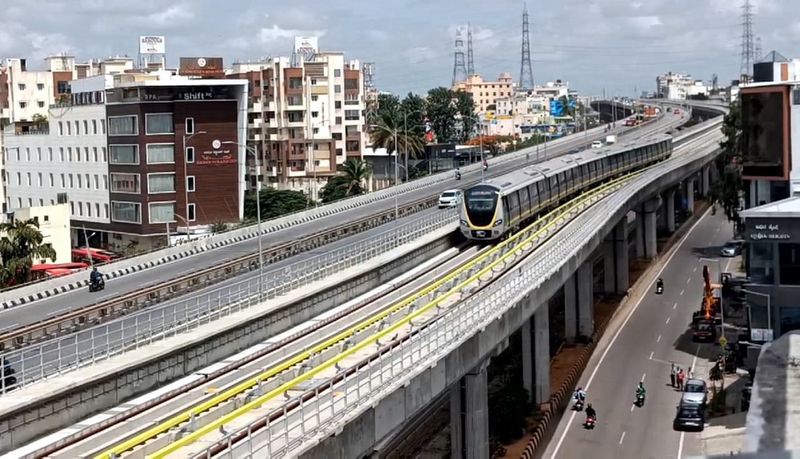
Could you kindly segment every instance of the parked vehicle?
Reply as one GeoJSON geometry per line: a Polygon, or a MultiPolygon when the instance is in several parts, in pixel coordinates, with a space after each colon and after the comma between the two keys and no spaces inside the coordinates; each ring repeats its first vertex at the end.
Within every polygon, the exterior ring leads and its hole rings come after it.
{"type": "Polygon", "coordinates": [[[741,240],[727,241],[720,251],[720,255],[726,257],[734,257],[740,255],[743,249],[744,245],[744,241],[741,240]]]}
{"type": "Polygon", "coordinates": [[[695,323],[692,335],[693,335],[693,341],[698,342],[715,342],[717,335],[715,326],[713,320],[705,319],[698,319],[695,323]]]}
{"type": "Polygon", "coordinates": [[[692,430],[703,431],[705,419],[704,410],[698,405],[680,405],[677,410],[676,416],[673,422],[673,429],[679,431],[692,430]]]}
{"type": "Polygon", "coordinates": [[[704,408],[706,405],[708,400],[707,396],[708,390],[707,386],[704,380],[696,378],[693,378],[686,381],[684,384],[683,392],[680,400],[681,405],[698,405],[704,408]]]}

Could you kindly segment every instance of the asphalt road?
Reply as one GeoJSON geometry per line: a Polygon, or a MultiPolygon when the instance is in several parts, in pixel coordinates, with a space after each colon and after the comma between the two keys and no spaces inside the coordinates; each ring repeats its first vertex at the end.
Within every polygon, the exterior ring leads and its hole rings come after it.
{"type": "MultiPolygon", "coordinates": [[[[255,238],[178,260],[162,265],[106,281],[106,287],[102,292],[89,293],[88,288],[73,290],[7,310],[0,311],[0,331],[7,331],[134,291],[183,275],[258,251],[258,243],[255,238]]],[[[335,215],[318,219],[296,227],[262,236],[262,244],[266,248],[316,233],[322,229],[340,224],[346,220],[356,220],[394,207],[394,199],[386,199],[350,211],[345,214],[335,215]]],[[[399,197],[400,202],[409,202],[440,193],[450,188],[463,188],[480,180],[482,174],[479,170],[463,174],[461,181],[449,178],[436,185],[405,193],[399,197]]],[[[582,146],[586,146],[594,140],[604,138],[605,134],[586,136],[579,134],[564,139],[546,150],[547,155],[563,154],[582,146]]],[[[528,161],[521,159],[494,167],[490,166],[487,176],[497,176],[517,169],[528,162],[532,163],[537,160],[533,153],[528,161]]],[[[625,128],[619,123],[612,133],[631,131],[624,139],[638,138],[643,133],[652,132],[656,125],[639,128],[625,128]]],[[[669,114],[656,123],[661,126],[679,117],[669,114]]],[[[354,237],[364,238],[369,236],[363,233],[354,237]]]]}
{"type": "MultiPolygon", "coordinates": [[[[718,269],[716,263],[699,260],[703,257],[719,259],[719,249],[731,236],[731,228],[721,213],[715,216],[705,215],[685,237],[660,274],[664,280],[665,290],[663,295],[654,295],[654,285],[650,285],[645,294],[626,315],[622,327],[616,332],[611,328],[607,333],[614,333],[609,346],[596,350],[578,384],[587,390],[587,402],[592,403],[598,413],[598,423],[593,431],[581,427],[586,415],[569,410],[564,414],[545,452],[544,458],[580,458],[589,457],[626,459],[663,458],[679,458],[701,454],[700,433],[682,433],[673,430],[673,422],[680,393],[668,385],[671,362],[685,369],[694,368],[696,377],[708,378],[709,358],[716,356],[720,349],[718,345],[692,343],[690,327],[692,312],[699,309],[702,292],[702,266],[707,263],[713,277],[718,269]],[[648,391],[644,407],[634,407],[635,388],[642,379],[648,391]]],[[[723,270],[730,259],[720,258],[723,270]]]]}

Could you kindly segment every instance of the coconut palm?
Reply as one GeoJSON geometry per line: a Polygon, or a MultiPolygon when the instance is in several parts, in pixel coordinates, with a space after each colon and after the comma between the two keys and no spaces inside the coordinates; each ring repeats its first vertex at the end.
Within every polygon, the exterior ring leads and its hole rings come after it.
{"type": "Polygon", "coordinates": [[[363,193],[364,189],[363,185],[370,176],[370,167],[365,161],[361,160],[349,159],[342,164],[341,169],[342,175],[345,179],[346,190],[345,195],[350,196],[363,193]]]}
{"type": "Polygon", "coordinates": [[[371,136],[373,148],[385,148],[389,153],[396,149],[402,152],[408,152],[409,157],[417,159],[424,151],[425,144],[420,129],[414,126],[409,126],[405,123],[401,112],[385,112],[377,119],[377,123],[372,127],[371,136]]]}
{"type": "Polygon", "coordinates": [[[44,237],[40,231],[38,221],[34,219],[16,220],[0,224],[0,234],[4,234],[0,239],[0,260],[2,264],[2,271],[0,271],[0,281],[4,285],[25,283],[30,280],[30,271],[34,260],[48,259],[55,259],[56,253],[50,243],[43,243],[44,237]]]}

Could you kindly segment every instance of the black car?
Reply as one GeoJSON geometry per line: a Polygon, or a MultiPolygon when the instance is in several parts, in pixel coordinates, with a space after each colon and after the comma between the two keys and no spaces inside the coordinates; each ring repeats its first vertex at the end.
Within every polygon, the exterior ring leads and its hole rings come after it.
{"type": "Polygon", "coordinates": [[[705,417],[701,406],[689,404],[683,404],[678,407],[677,413],[673,423],[673,429],[679,431],[692,430],[703,431],[704,427],[705,417]]]}

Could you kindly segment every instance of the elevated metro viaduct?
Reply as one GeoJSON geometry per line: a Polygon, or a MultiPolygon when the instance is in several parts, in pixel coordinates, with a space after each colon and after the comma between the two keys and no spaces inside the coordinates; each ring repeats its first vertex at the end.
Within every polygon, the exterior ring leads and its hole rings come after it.
{"type": "Polygon", "coordinates": [[[576,257],[567,261],[558,272],[516,306],[468,339],[446,357],[419,374],[415,375],[400,388],[378,401],[356,417],[342,422],[335,435],[326,438],[306,451],[305,458],[383,457],[391,451],[381,451],[381,445],[391,443],[394,436],[402,433],[406,424],[415,420],[428,404],[440,399],[442,392],[449,393],[451,418],[451,457],[474,459],[489,457],[489,426],[487,369],[490,359],[504,350],[512,333],[522,333],[523,384],[534,404],[546,402],[550,396],[550,299],[562,290],[564,297],[564,336],[568,341],[595,333],[593,303],[595,258],[603,257],[603,292],[626,295],[630,286],[630,262],[633,254],[644,259],[657,257],[657,229],[674,232],[676,211],[693,212],[696,192],[708,197],[711,181],[710,163],[719,151],[715,143],[702,158],[675,169],[651,182],[628,200],[624,209],[610,217],[604,228],[598,228],[592,241],[586,241],[576,257]]]}

